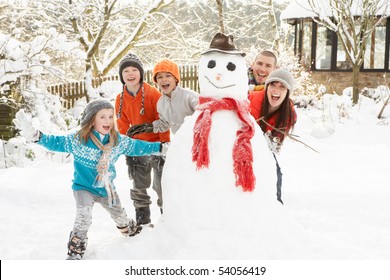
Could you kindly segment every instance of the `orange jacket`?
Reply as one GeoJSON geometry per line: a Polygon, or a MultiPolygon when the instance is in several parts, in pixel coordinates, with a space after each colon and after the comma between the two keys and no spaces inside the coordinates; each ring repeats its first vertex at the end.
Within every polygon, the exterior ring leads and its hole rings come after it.
{"type": "MultiPolygon", "coordinates": [[[[127,91],[126,86],[124,86],[121,115],[120,118],[116,120],[118,129],[121,134],[125,135],[130,126],[145,123],[151,123],[159,118],[157,110],[157,103],[162,94],[154,87],[144,82],[143,81],[144,91],[144,115],[139,114],[142,108],[142,86],[139,90],[136,96],[134,97],[127,91]]],[[[170,142],[170,132],[169,130],[163,133],[145,133],[136,135],[132,138],[153,142],[170,142]]],[[[119,111],[120,103],[122,93],[116,96],[115,109],[117,115],[119,111]]]]}
{"type": "MultiPolygon", "coordinates": [[[[250,102],[250,112],[253,117],[257,120],[261,118],[261,113],[260,113],[263,102],[265,98],[265,90],[260,90],[262,91],[250,91],[248,97],[248,98],[250,102]]],[[[290,107],[292,111],[294,116],[292,120],[290,119],[288,122],[288,126],[287,126],[285,131],[288,132],[291,130],[292,126],[296,123],[297,117],[292,101],[290,99],[290,107]]],[[[266,122],[275,127],[278,119],[280,117],[280,113],[278,109],[276,112],[272,114],[269,118],[265,120],[266,122]]],[[[267,125],[266,127],[266,131],[262,131],[265,132],[269,131],[273,132],[273,128],[267,125]]],[[[282,141],[284,137],[285,136],[279,134],[279,138],[280,136],[282,141]]],[[[256,122],[260,124],[260,121],[256,122]]]]}

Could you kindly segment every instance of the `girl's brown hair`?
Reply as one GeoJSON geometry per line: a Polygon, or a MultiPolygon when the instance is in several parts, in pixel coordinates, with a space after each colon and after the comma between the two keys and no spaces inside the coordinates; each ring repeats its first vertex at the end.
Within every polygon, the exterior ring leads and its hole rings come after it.
{"type": "MultiPolygon", "coordinates": [[[[291,90],[287,89],[287,93],[285,98],[281,105],[276,112],[269,114],[269,102],[267,93],[269,85],[268,83],[265,90],[264,99],[260,112],[260,117],[263,117],[266,122],[268,122],[269,118],[275,113],[279,112],[279,116],[276,121],[275,127],[285,133],[288,133],[287,129],[291,126],[292,130],[295,123],[294,121],[295,117],[294,113],[291,108],[291,102],[289,97],[290,95],[290,91],[291,90]]],[[[279,138],[282,143],[286,135],[273,129],[272,132],[272,136],[279,138]]],[[[267,124],[264,122],[260,121],[260,126],[263,132],[267,132],[266,131],[267,124]]]]}
{"type": "MultiPolygon", "coordinates": [[[[81,127],[79,131],[75,134],[75,138],[79,138],[80,142],[84,144],[87,143],[88,139],[89,139],[93,129],[93,124],[95,120],[97,112],[85,125],[81,127]]],[[[113,143],[113,146],[115,146],[119,143],[118,136],[118,131],[117,131],[115,122],[114,120],[114,124],[109,133],[110,135],[111,142],[113,143]]]]}

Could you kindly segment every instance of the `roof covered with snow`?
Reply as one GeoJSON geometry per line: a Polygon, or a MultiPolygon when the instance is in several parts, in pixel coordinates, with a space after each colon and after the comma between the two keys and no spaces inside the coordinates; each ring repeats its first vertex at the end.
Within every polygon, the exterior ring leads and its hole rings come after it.
{"type": "MultiPolygon", "coordinates": [[[[281,18],[282,20],[302,18],[307,18],[318,17],[319,14],[322,17],[328,16],[332,16],[332,11],[333,7],[329,4],[331,0],[313,0],[310,2],[314,2],[319,12],[314,12],[309,3],[309,0],[292,0],[288,6],[281,14],[281,18]]],[[[386,15],[390,16],[390,0],[376,0],[379,1],[377,15],[386,15]]],[[[361,15],[361,5],[362,0],[356,0],[352,2],[351,10],[353,14],[357,15],[361,15]]]]}

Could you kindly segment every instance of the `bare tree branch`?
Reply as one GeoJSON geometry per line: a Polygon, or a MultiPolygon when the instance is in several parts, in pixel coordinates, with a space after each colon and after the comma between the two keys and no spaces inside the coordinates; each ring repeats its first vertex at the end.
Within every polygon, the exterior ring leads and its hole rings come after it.
{"type": "Polygon", "coordinates": [[[264,120],[264,117],[262,117],[258,119],[257,118],[256,122],[261,121],[265,123],[268,126],[289,138],[304,145],[306,147],[312,150],[317,153],[319,153],[318,151],[301,141],[296,138],[290,134],[283,131],[273,126],[264,120]]]}
{"type": "Polygon", "coordinates": [[[388,89],[387,87],[387,91],[389,94],[380,111],[377,117],[379,119],[383,118],[382,117],[382,115],[387,105],[390,104],[390,94],[388,89]]]}

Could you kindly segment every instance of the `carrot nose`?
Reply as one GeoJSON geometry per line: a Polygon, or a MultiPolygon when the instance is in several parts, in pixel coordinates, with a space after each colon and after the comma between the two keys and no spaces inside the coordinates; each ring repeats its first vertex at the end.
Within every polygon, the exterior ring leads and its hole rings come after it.
{"type": "Polygon", "coordinates": [[[221,74],[217,74],[215,78],[217,81],[221,80],[222,79],[222,75],[221,74]]]}

